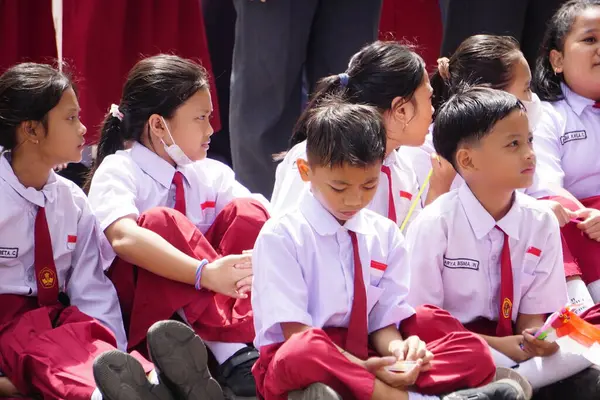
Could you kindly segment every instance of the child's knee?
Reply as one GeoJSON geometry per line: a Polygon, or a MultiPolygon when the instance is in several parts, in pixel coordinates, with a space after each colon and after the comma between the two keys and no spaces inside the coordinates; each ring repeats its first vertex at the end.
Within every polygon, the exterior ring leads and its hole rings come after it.
{"type": "Polygon", "coordinates": [[[158,229],[164,229],[173,226],[181,226],[181,224],[193,224],[182,213],[172,208],[166,207],[154,207],[140,214],[138,221],[138,225],[147,229],[154,231],[158,229]]]}

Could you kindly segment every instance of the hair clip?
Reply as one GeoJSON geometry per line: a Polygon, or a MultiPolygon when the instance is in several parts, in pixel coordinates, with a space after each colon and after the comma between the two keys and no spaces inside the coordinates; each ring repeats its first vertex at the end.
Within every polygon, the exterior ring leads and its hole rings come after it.
{"type": "Polygon", "coordinates": [[[340,86],[344,88],[347,87],[350,78],[348,74],[346,73],[340,73],[338,76],[340,80],[340,86]]]}
{"type": "Polygon", "coordinates": [[[119,110],[119,106],[115,104],[111,104],[110,110],[109,113],[113,116],[111,117],[117,118],[121,121],[123,120],[124,116],[124,114],[119,110]]]}

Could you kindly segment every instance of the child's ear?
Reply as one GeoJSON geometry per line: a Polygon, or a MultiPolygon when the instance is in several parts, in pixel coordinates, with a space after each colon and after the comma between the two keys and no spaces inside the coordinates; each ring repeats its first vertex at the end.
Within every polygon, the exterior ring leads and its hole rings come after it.
{"type": "Polygon", "coordinates": [[[151,133],[155,136],[159,138],[163,138],[165,135],[166,129],[165,131],[164,123],[161,117],[157,114],[152,114],[149,118],[148,122],[150,129],[151,133]]]}
{"type": "Polygon", "coordinates": [[[473,149],[463,147],[458,149],[455,156],[457,168],[461,171],[467,172],[476,170],[476,168],[473,156],[473,149]]]}
{"type": "Polygon", "coordinates": [[[550,51],[549,58],[550,63],[554,71],[555,75],[563,72],[563,54],[557,50],[554,49],[550,51]]]}
{"type": "Polygon", "coordinates": [[[306,160],[300,158],[296,160],[296,164],[302,180],[305,182],[309,182],[310,180],[309,173],[310,175],[310,168],[306,160]]]}
{"type": "Polygon", "coordinates": [[[392,102],[391,108],[393,116],[396,120],[401,122],[403,127],[407,127],[406,126],[414,116],[414,106],[411,101],[408,101],[401,97],[395,97],[392,102]]]}

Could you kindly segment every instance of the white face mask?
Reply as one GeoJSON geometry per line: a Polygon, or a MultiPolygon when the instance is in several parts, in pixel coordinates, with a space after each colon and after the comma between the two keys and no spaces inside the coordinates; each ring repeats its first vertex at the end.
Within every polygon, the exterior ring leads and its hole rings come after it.
{"type": "Polygon", "coordinates": [[[161,116],[163,122],[173,144],[169,146],[162,139],[160,139],[163,145],[166,152],[170,157],[178,166],[182,166],[187,165],[193,163],[193,162],[183,151],[175,142],[172,136],[165,119],[161,116]]]}
{"type": "Polygon", "coordinates": [[[532,101],[521,101],[525,106],[529,122],[529,129],[533,132],[537,126],[538,123],[542,116],[543,111],[542,104],[538,96],[534,93],[532,93],[532,101]]]}

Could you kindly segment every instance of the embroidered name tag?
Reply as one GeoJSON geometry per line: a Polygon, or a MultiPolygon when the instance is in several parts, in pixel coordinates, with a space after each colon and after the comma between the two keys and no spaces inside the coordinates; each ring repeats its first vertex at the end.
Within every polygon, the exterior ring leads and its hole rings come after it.
{"type": "Polygon", "coordinates": [[[567,132],[562,136],[560,137],[560,141],[562,145],[563,145],[571,141],[582,140],[586,139],[587,135],[585,130],[581,130],[579,131],[567,132]]]}
{"type": "Polygon", "coordinates": [[[460,269],[479,270],[479,261],[466,258],[461,258],[453,259],[444,257],[444,266],[447,268],[456,269],[460,269]]]}
{"type": "Polygon", "coordinates": [[[0,247],[0,258],[15,259],[18,257],[18,248],[8,248],[0,247]]]}

